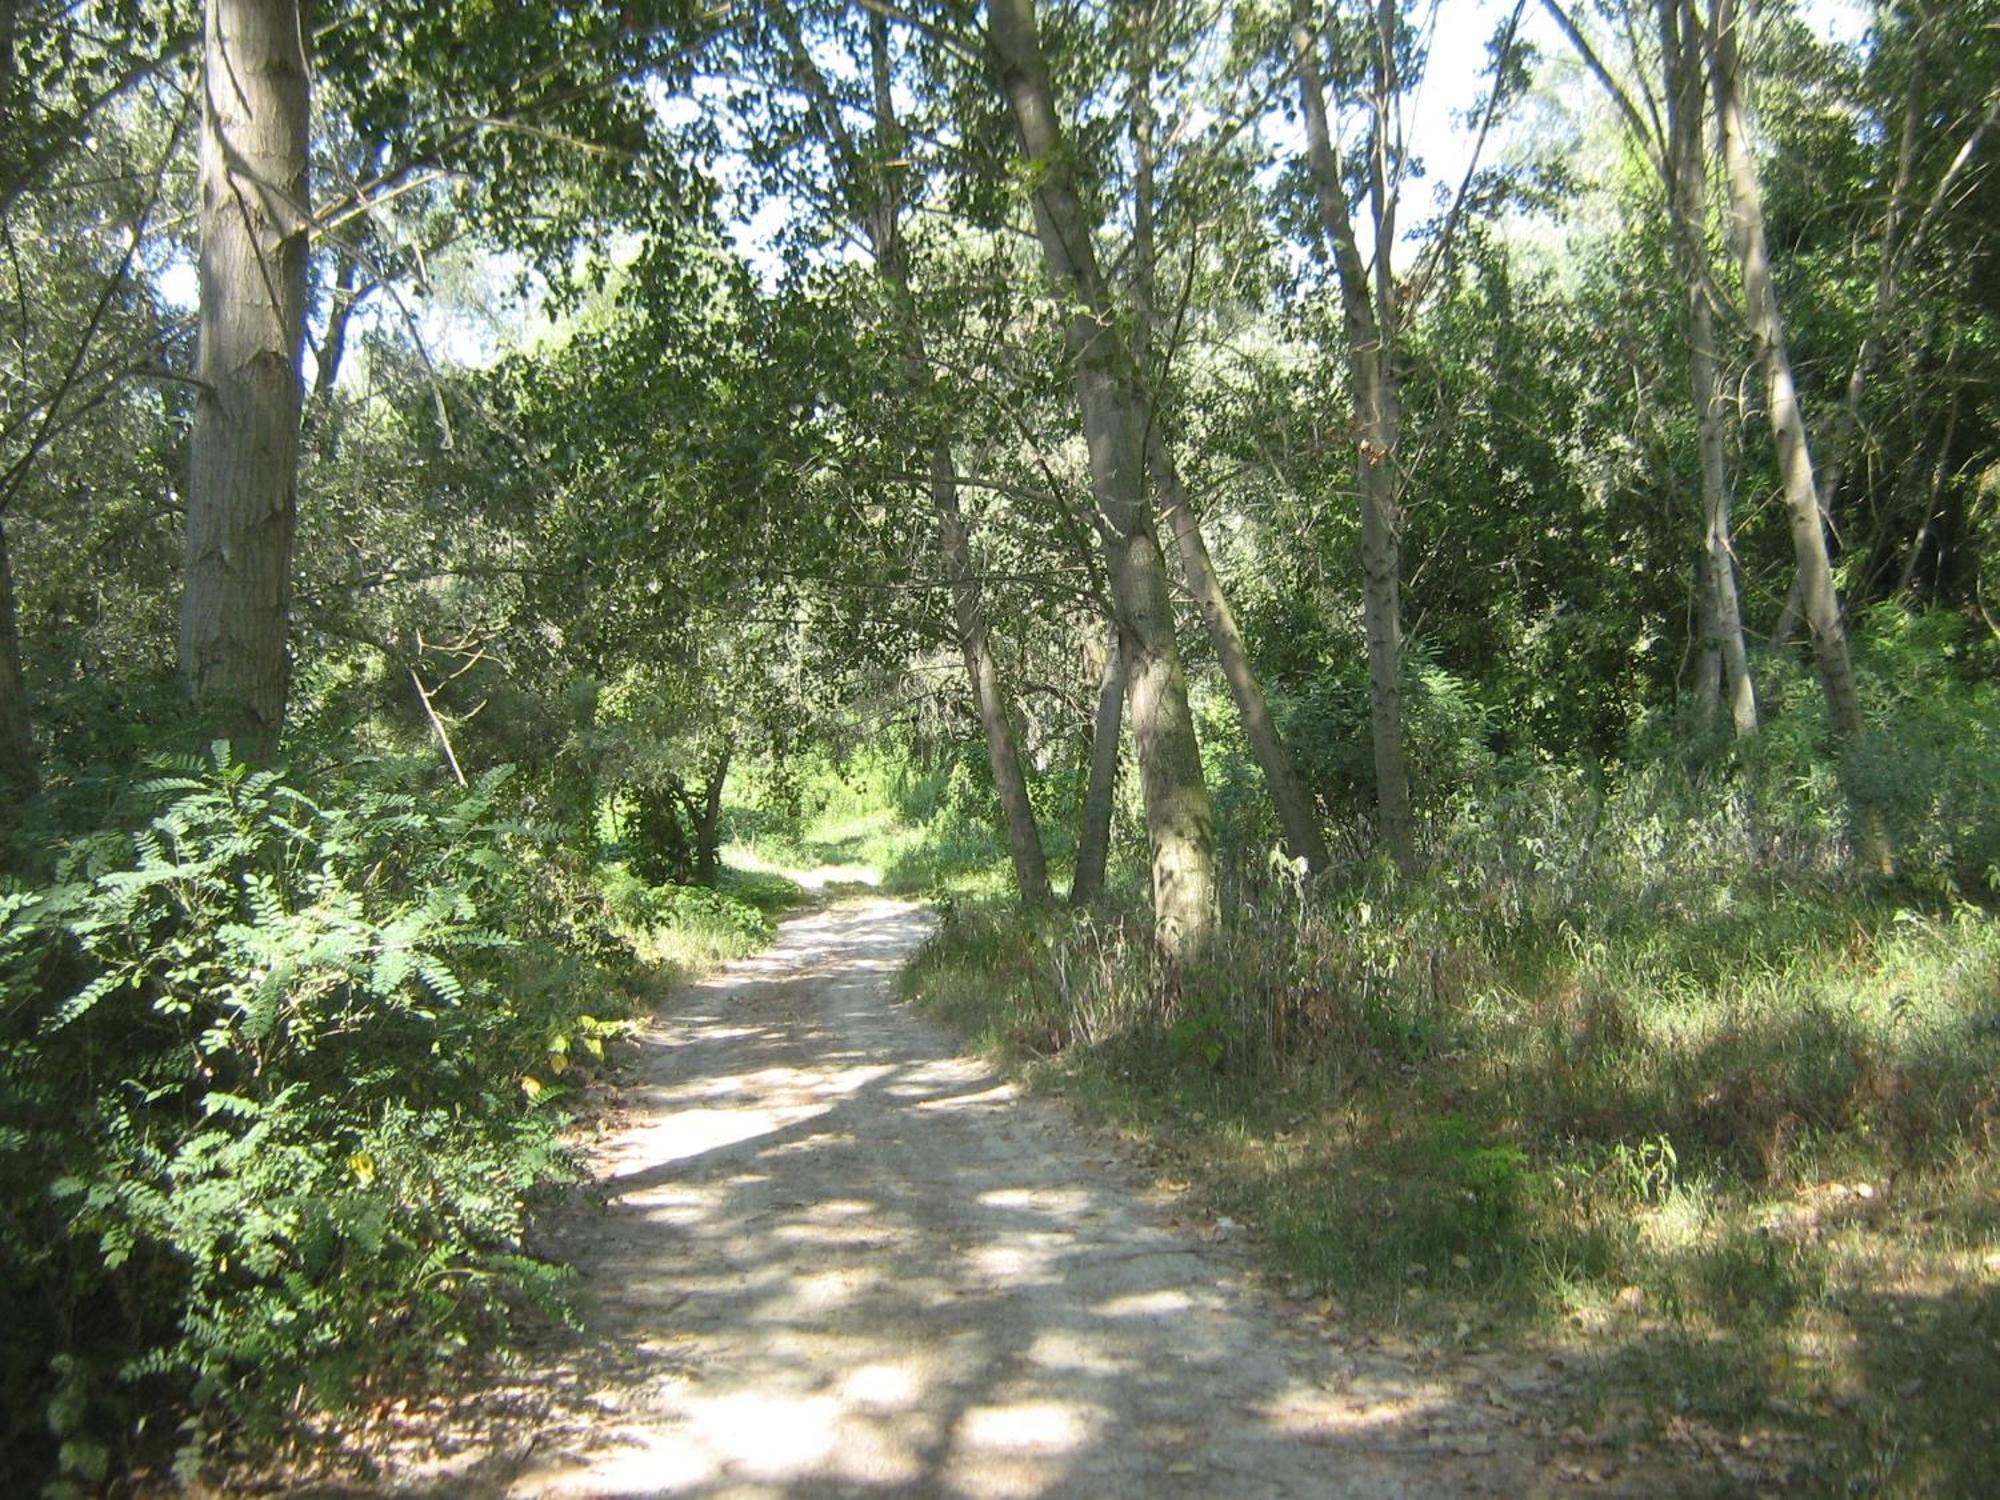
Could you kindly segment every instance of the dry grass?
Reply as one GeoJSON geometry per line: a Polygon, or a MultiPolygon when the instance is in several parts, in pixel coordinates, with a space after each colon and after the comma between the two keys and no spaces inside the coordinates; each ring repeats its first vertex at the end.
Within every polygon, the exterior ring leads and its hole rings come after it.
{"type": "Polygon", "coordinates": [[[1847,886],[1809,870],[1773,871],[1681,845],[1672,860],[1604,845],[1589,864],[1540,873],[1500,862],[1391,893],[1359,886],[1302,900],[1268,889],[1242,901],[1213,964],[1169,984],[1152,967],[1136,915],[1061,918],[1033,926],[988,906],[957,910],[909,982],[924,1002],[1144,1139],[1221,1210],[1258,1227],[1275,1276],[1336,1300],[1356,1320],[1430,1336],[1573,1347],[1637,1443],[1695,1425],[1721,1442],[1783,1451],[1790,1483],[1827,1492],[1976,1493],[2000,1467],[2000,1167],[2000,919],[1977,907],[1847,886]]]}

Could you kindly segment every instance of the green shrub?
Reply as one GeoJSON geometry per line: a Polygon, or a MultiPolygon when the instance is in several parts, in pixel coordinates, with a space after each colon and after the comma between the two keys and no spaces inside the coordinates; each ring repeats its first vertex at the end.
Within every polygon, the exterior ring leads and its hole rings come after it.
{"type": "Polygon", "coordinates": [[[520,1252],[525,1204],[535,1190],[567,1176],[546,1081],[602,1047],[604,998],[624,951],[609,934],[601,902],[552,840],[499,814],[500,772],[465,790],[428,791],[392,766],[330,779],[312,791],[233,761],[222,744],[209,762],[185,761],[139,789],[151,817],[73,840],[59,850],[51,881],[0,895],[0,1270],[10,1337],[0,1374],[16,1447],[46,1424],[68,1469],[91,1480],[147,1413],[178,1402],[257,1427],[301,1393],[332,1402],[363,1373],[456,1346],[522,1294],[546,1298],[558,1275],[520,1252]]]}

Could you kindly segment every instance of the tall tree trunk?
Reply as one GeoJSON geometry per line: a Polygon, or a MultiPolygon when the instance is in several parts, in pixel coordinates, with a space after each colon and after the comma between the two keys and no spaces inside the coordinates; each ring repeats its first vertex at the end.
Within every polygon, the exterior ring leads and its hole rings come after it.
{"type": "MultiPolygon", "coordinates": [[[[1054,902],[1045,857],[1026,782],[1009,705],[991,643],[987,614],[961,509],[956,467],[949,439],[941,433],[931,444],[928,493],[937,522],[939,551],[949,585],[959,648],[983,733],[1018,890],[1024,905],[1045,906],[1054,902]]],[[[849,189],[870,244],[877,273],[904,320],[904,359],[913,395],[930,390],[934,379],[922,337],[911,313],[909,257],[901,231],[901,197],[894,170],[880,164],[901,157],[902,133],[895,114],[886,18],[878,11],[869,13],[870,66],[878,159],[873,164],[846,135],[839,110],[795,28],[789,34],[798,67],[818,101],[828,131],[852,181],[849,189]]]]}
{"type": "Polygon", "coordinates": [[[1754,685],[1750,674],[1734,565],[1730,493],[1725,442],[1725,412],[1720,389],[1707,232],[1707,171],[1702,129],[1704,92],[1700,34],[1689,0],[1659,0],[1659,30],[1666,84],[1667,122],[1663,176],[1673,228],[1675,261],[1689,302],[1690,375],[1697,422],[1703,521],[1701,581],[1701,631],[1703,656],[1713,654],[1718,669],[1709,675],[1697,699],[1712,712],[1725,698],[1735,734],[1753,734],[1759,724],[1754,685]]]}
{"type": "Polygon", "coordinates": [[[1152,346],[1157,327],[1156,278],[1157,255],[1154,231],[1154,172],[1151,29],[1157,20],[1157,8],[1149,4],[1132,17],[1133,39],[1129,86],[1134,148],[1133,239],[1134,359],[1148,403],[1146,423],[1148,469],[1161,514],[1175,543],[1187,588],[1205,625],[1253,755],[1265,779],[1287,853],[1318,874],[1327,868],[1329,857],[1315,809],[1300,782],[1275,726],[1203,535],[1199,519],[1159,426],[1156,372],[1152,346]]]}
{"type": "Polygon", "coordinates": [[[1734,731],[1738,737],[1754,734],[1760,722],[1753,680],[1749,667],[1740,598],[1735,575],[1731,497],[1726,465],[1723,406],[1717,372],[1712,306],[1705,285],[1691,292],[1691,380],[1697,409],[1704,517],[1703,568],[1706,644],[1719,656],[1718,693],[1725,697],[1734,731]]]}
{"type": "Polygon", "coordinates": [[[1253,754],[1263,774],[1278,818],[1286,852],[1317,874],[1327,870],[1330,859],[1314,805],[1298,778],[1272,718],[1267,701],[1248,658],[1246,646],[1206,546],[1191,500],[1186,495],[1171,456],[1155,431],[1149,432],[1149,466],[1162,513],[1178,550],[1187,587],[1207,630],[1253,754]]]}
{"type": "Polygon", "coordinates": [[[1389,259],[1394,243],[1393,196],[1386,159],[1387,108],[1393,92],[1388,38],[1377,35],[1375,148],[1371,176],[1377,225],[1376,276],[1373,287],[1359,253],[1346,198],[1344,169],[1328,121],[1308,7],[1301,1],[1294,9],[1294,58],[1307,131],[1308,161],[1322,224],[1334,246],[1347,340],[1356,432],[1365,627],[1370,671],[1371,731],[1381,835],[1395,865],[1406,873],[1416,869],[1415,835],[1401,720],[1400,558],[1400,489],[1397,450],[1400,433],[1400,392],[1394,361],[1395,293],[1389,259]]]}
{"type": "Polygon", "coordinates": [[[933,445],[930,469],[930,494],[938,519],[940,549],[950,582],[959,645],[981,723],[1019,892],[1024,902],[1035,907],[1053,902],[1045,858],[987,625],[982,593],[973,570],[971,551],[960,511],[955,468],[948,442],[940,437],[933,445]]]}
{"type": "Polygon", "coordinates": [[[275,753],[290,683],[287,629],[294,533],[309,230],[307,69],[297,0],[208,0],[205,35],[199,213],[201,302],[197,367],[200,389],[192,421],[179,649],[181,672],[194,699],[254,757],[275,753]]]}
{"type": "Polygon", "coordinates": [[[1035,224],[1049,273],[1075,300],[1065,333],[1089,456],[1098,523],[1127,671],[1127,689],[1152,853],[1152,883],[1157,940],[1172,963],[1197,955],[1209,947],[1220,920],[1212,814],[1175,637],[1171,597],[1153,518],[1145,499],[1146,416],[1129,350],[1119,333],[1094,253],[1091,226],[1077,191],[1036,29],[1032,0],[989,0],[988,42],[1031,174],[1035,224]]]}
{"type": "Polygon", "coordinates": [[[1710,558],[1705,548],[1697,552],[1694,573],[1694,619],[1692,627],[1695,662],[1692,697],[1700,723],[1706,728],[1719,720],[1723,702],[1723,674],[1719,644],[1712,636],[1709,623],[1712,610],[1710,594],[1710,558]]]}
{"type": "Polygon", "coordinates": [[[1120,732],[1125,691],[1124,671],[1116,628],[1108,631],[1102,654],[1100,681],[1092,729],[1090,770],[1081,813],[1075,869],[1069,895],[1071,905],[1086,906],[1104,891],[1120,752],[1120,732]]]}
{"type": "MultiPolygon", "coordinates": [[[[4,513],[0,513],[0,792],[25,798],[38,788],[38,772],[30,719],[26,708],[17,619],[9,553],[4,532],[4,513]]],[[[11,123],[16,119],[15,0],[0,0],[0,121],[11,123]]]]}
{"type": "Polygon", "coordinates": [[[38,768],[30,720],[25,699],[17,618],[9,552],[4,531],[4,517],[0,517],[0,792],[25,799],[39,789],[38,768]]]}
{"type": "Polygon", "coordinates": [[[1759,353],[1793,541],[1801,599],[1833,731],[1843,742],[1857,739],[1864,727],[1839,600],[1835,591],[1806,426],[1797,395],[1767,249],[1759,180],[1751,149],[1738,49],[1736,0],[1717,0],[1708,41],[1712,83],[1730,199],[1730,227],[1740,265],[1747,321],[1759,353]]]}

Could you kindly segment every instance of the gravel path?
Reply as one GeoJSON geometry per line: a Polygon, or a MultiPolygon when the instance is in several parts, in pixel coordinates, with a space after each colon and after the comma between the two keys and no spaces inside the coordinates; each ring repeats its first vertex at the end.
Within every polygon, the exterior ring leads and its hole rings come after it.
{"type": "Polygon", "coordinates": [[[523,1378],[517,1410],[453,1463],[387,1486],[408,1493],[530,1496],[1345,1496],[1523,1494],[1544,1490],[1517,1407],[1530,1391],[1472,1363],[1331,1346],[1254,1284],[1240,1247],[1174,1224],[1171,1204],[1143,1189],[1132,1166],[1046,1101],[1026,1098],[895,999],[894,975],[928,931],[921,907],[869,897],[788,920],[773,951],[673,996],[649,1030],[596,1149],[609,1207],[569,1215],[557,1248],[579,1264],[588,1334],[523,1378]]]}

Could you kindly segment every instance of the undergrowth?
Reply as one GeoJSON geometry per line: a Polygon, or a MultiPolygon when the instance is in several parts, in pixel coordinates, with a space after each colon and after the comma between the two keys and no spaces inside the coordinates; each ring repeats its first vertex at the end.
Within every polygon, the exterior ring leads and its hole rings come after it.
{"type": "Polygon", "coordinates": [[[550,835],[501,813],[502,772],[455,791],[400,762],[324,772],[308,781],[245,767],[219,744],[211,757],[163,762],[101,829],[53,844],[47,878],[0,889],[0,1311],[10,1332],[0,1362],[9,1481],[55,1469],[73,1487],[140,1472],[173,1454],[184,1473],[220,1435],[274,1435],[297,1409],[340,1405],[365,1382],[424,1365],[499,1327],[523,1300],[554,1307],[566,1273],[523,1250],[527,1213],[536,1196],[573,1175],[558,1138],[560,1097],[618,1030],[634,964],[582,862],[550,835]]]}
{"type": "Polygon", "coordinates": [[[1586,1342],[1657,1423],[1700,1419],[1739,1435],[1776,1422],[1822,1445],[1797,1480],[1966,1494],[2000,1467],[1993,1403],[2000,1379],[2000,920],[1967,877],[1976,830],[1893,885],[1845,877],[1841,823],[1815,813],[1817,793],[1750,766],[1721,781],[1654,764],[1607,785],[1556,769],[1520,774],[1438,820],[1430,876],[1400,884],[1378,870],[1301,891],[1278,864],[1242,872],[1217,950],[1178,975],[1159,969],[1139,906],[1028,917],[998,902],[956,901],[906,981],[918,1000],[1174,1155],[1220,1209],[1257,1226],[1278,1276],[1354,1318],[1461,1345],[1489,1339],[1586,1342]]]}

